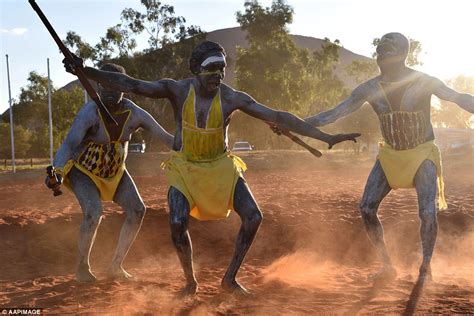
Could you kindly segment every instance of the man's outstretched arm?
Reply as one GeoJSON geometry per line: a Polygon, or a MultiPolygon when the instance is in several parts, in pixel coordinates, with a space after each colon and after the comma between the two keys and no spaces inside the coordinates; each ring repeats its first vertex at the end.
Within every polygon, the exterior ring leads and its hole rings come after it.
{"type": "Polygon", "coordinates": [[[474,114],[474,96],[470,94],[464,93],[460,93],[446,86],[441,80],[437,79],[432,79],[434,80],[435,88],[434,94],[441,99],[455,103],[465,110],[469,112],[474,114]]]}
{"type": "Polygon", "coordinates": [[[82,59],[74,55],[73,54],[74,63],[68,63],[67,59],[63,61],[66,71],[75,75],[75,68],[82,67],[83,71],[87,78],[97,82],[111,89],[127,93],[133,93],[135,94],[153,98],[167,98],[171,97],[171,88],[177,81],[170,79],[165,79],[154,81],[147,81],[134,78],[128,75],[117,72],[113,72],[105,71],[90,67],[84,67],[82,59]]]}
{"type": "Polygon", "coordinates": [[[355,89],[348,98],[339,104],[335,107],[327,111],[322,112],[316,115],[306,118],[305,121],[313,126],[323,126],[334,122],[339,119],[352,113],[358,110],[363,104],[367,99],[365,91],[368,88],[363,84],[355,89]]]}
{"type": "Polygon", "coordinates": [[[300,118],[288,112],[275,110],[257,102],[255,100],[245,93],[236,91],[239,107],[238,109],[249,115],[259,119],[277,124],[279,128],[288,130],[306,136],[321,140],[329,144],[330,147],[337,143],[347,140],[354,140],[361,134],[342,134],[334,135],[328,134],[310,125],[300,118]]]}

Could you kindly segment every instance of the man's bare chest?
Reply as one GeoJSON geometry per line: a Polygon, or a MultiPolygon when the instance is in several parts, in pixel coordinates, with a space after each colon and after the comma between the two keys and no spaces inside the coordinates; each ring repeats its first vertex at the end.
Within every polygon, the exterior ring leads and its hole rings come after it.
{"type": "Polygon", "coordinates": [[[234,110],[231,104],[222,99],[220,96],[218,96],[212,99],[208,98],[201,98],[197,97],[195,101],[194,108],[195,118],[198,128],[205,128],[208,124],[209,120],[220,120],[223,124],[228,121],[228,119],[234,110]],[[218,118],[216,118],[216,113],[218,113],[218,118]]]}
{"type": "Polygon", "coordinates": [[[431,102],[431,94],[421,82],[409,82],[404,85],[379,82],[373,87],[374,91],[372,94],[369,102],[378,114],[393,112],[413,112],[424,111],[428,108],[429,109],[431,102]]]}

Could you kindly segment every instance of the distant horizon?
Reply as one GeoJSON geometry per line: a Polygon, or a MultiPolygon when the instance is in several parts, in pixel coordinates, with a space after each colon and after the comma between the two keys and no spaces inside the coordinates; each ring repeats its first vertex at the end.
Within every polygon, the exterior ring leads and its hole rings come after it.
{"type": "MultiPolygon", "coordinates": [[[[389,14],[383,15],[383,8],[379,10],[380,1],[372,0],[361,0],[355,3],[349,0],[296,0],[287,2],[295,9],[294,22],[289,25],[290,34],[322,39],[326,37],[333,41],[338,38],[344,48],[358,55],[370,57],[374,49],[371,44],[373,38],[379,37],[388,32],[397,31],[421,42],[423,48],[420,58],[424,65],[414,68],[445,81],[461,75],[474,76],[474,61],[471,56],[474,49],[474,42],[465,39],[469,35],[467,30],[472,28],[471,14],[474,10],[474,1],[465,0],[439,1],[428,1],[422,0],[412,3],[408,0],[399,0],[393,5],[389,14]],[[448,62],[445,56],[451,56],[448,62]]],[[[0,114],[8,108],[8,96],[5,54],[9,55],[12,86],[12,98],[18,99],[20,88],[26,86],[29,72],[36,71],[42,75],[47,75],[46,58],[50,57],[51,78],[55,87],[59,88],[76,79],[65,72],[61,62],[62,58],[56,46],[39,19],[26,1],[22,4],[12,0],[1,0],[0,5],[0,51],[2,60],[0,64],[0,81],[1,87],[0,114]]],[[[36,0],[62,39],[69,30],[74,31],[90,44],[96,44],[100,36],[104,36],[106,28],[120,22],[119,18],[121,10],[127,7],[142,9],[139,1],[127,0],[77,1],[60,2],[56,0],[36,0]],[[88,8],[88,19],[84,19],[84,7],[88,8]]],[[[174,5],[176,14],[184,16],[188,25],[198,25],[208,33],[223,29],[239,27],[235,17],[235,12],[244,10],[243,1],[232,0],[228,1],[207,0],[203,1],[184,0],[168,1],[163,2],[174,5]]],[[[138,51],[148,47],[143,37],[139,42],[138,51]]],[[[272,5],[270,0],[259,1],[264,6],[272,5]]],[[[384,8],[393,2],[386,1],[384,8]]]]}

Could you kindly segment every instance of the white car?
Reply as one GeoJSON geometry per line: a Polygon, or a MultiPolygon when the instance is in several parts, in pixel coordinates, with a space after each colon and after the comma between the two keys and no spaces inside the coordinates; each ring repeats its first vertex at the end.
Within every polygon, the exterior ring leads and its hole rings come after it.
{"type": "Polygon", "coordinates": [[[245,141],[237,141],[239,142],[235,142],[232,148],[232,151],[249,151],[253,150],[253,148],[250,144],[249,142],[245,141]]]}
{"type": "Polygon", "coordinates": [[[128,152],[131,153],[145,153],[145,149],[146,147],[145,143],[132,143],[128,145],[128,152]]]}

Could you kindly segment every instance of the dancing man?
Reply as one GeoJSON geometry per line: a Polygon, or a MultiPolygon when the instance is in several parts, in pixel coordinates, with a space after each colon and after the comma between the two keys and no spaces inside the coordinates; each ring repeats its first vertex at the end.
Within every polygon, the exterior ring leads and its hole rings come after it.
{"type": "MultiPolygon", "coordinates": [[[[115,279],[127,279],[131,277],[122,267],[122,263],[134,240],[140,228],[146,209],[133,181],[125,166],[128,144],[132,133],[141,128],[149,131],[171,148],[173,143],[173,136],[166,132],[155,120],[152,116],[128,99],[123,98],[123,93],[109,89],[99,84],[98,91],[102,101],[118,123],[118,126],[104,120],[95,102],[91,101],[85,104],[78,113],[64,142],[56,154],[53,164],[59,179],[58,183],[49,176],[46,179],[46,184],[51,188],[57,191],[61,183],[72,190],[78,200],[84,215],[80,230],[79,241],[79,263],[76,274],[77,282],[94,282],[96,278],[90,268],[89,258],[99,224],[102,218],[102,208],[101,201],[113,201],[122,207],[126,215],[125,221],[122,227],[114,258],[108,272],[108,277],[115,279]]],[[[106,64],[101,67],[102,71],[125,74],[124,68],[114,64],[106,64]]]]}
{"type": "MultiPolygon", "coordinates": [[[[221,284],[226,291],[248,294],[247,290],[236,281],[236,275],[254,239],[262,220],[262,214],[242,174],[246,167],[240,159],[228,151],[227,140],[227,131],[232,113],[238,110],[264,121],[273,122],[284,129],[324,141],[331,146],[342,141],[354,139],[361,134],[347,134],[329,135],[313,127],[297,117],[287,112],[273,110],[259,103],[245,93],[235,90],[222,82],[225,72],[226,63],[224,50],[218,43],[207,41],[196,46],[190,59],[190,69],[195,77],[177,81],[170,79],[164,79],[150,82],[132,78],[124,74],[113,73],[85,67],[84,72],[89,78],[109,87],[120,91],[129,92],[154,98],[166,98],[170,101],[174,111],[176,127],[172,157],[164,164],[170,183],[168,198],[170,212],[169,219],[173,242],[176,248],[186,279],[186,285],[182,291],[182,295],[195,294],[198,288],[193,268],[191,240],[188,231],[188,223],[190,215],[199,220],[210,220],[226,218],[232,208],[240,217],[242,222],[237,238],[235,252],[221,284]]],[[[74,73],[74,67],[82,67],[82,60],[76,58],[74,64],[65,63],[67,70],[74,73]]]]}
{"type": "Polygon", "coordinates": [[[442,99],[454,102],[467,111],[474,114],[474,96],[467,94],[459,93],[449,88],[440,80],[407,67],[405,63],[409,50],[409,40],[401,33],[388,33],[382,37],[376,49],[378,65],[380,69],[380,75],[363,83],[352,92],[350,97],[332,109],[306,119],[312,126],[324,126],[357,110],[367,101],[378,115],[384,142],[380,148],[377,160],[368,178],[360,206],[361,214],[369,237],[383,261],[383,270],[376,276],[383,279],[394,279],[396,274],[385,245],[382,225],[377,214],[380,203],[392,189],[405,188],[415,188],[418,196],[419,214],[421,221],[420,231],[422,244],[423,259],[419,271],[419,278],[431,278],[431,269],[430,264],[438,230],[436,204],[437,180],[438,182],[439,208],[445,208],[440,153],[434,142],[433,128],[430,119],[430,101],[433,94],[442,99]]]}

